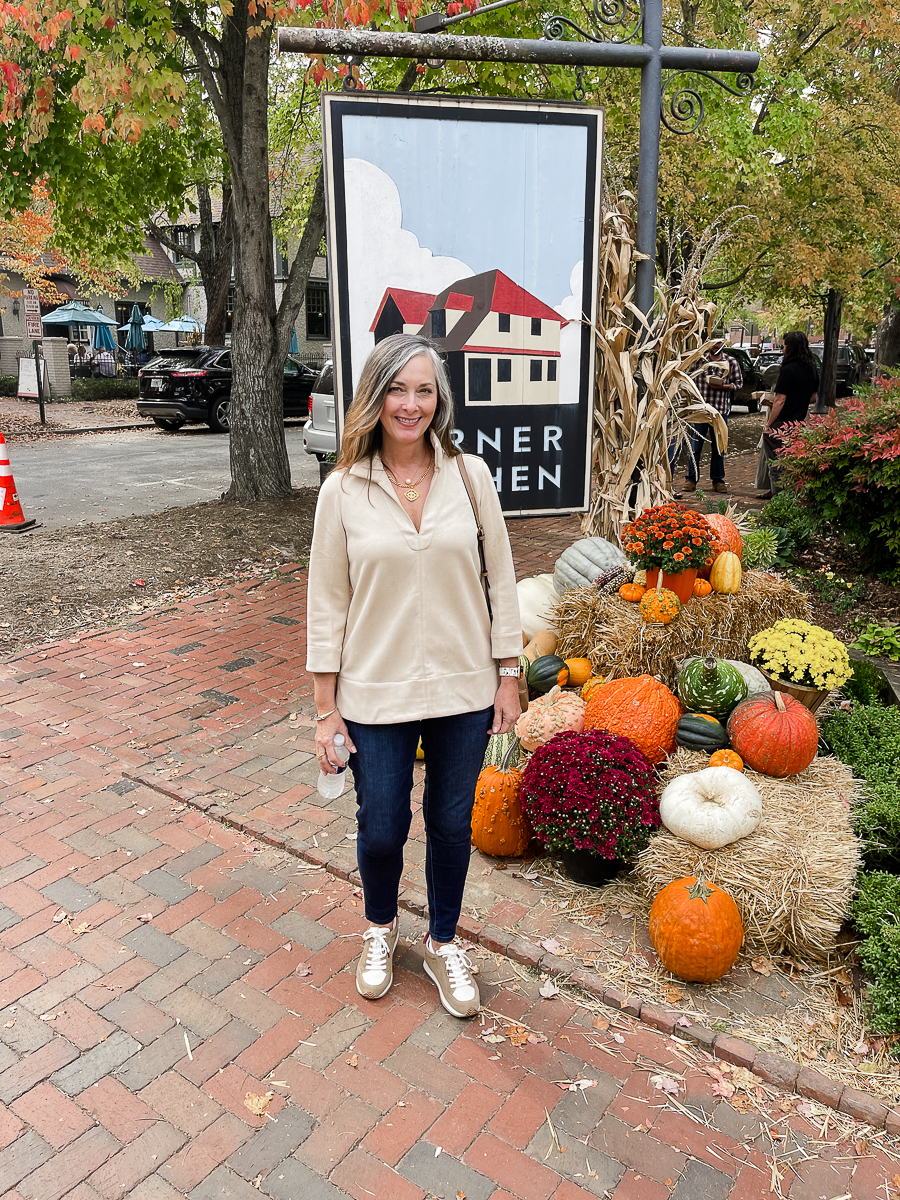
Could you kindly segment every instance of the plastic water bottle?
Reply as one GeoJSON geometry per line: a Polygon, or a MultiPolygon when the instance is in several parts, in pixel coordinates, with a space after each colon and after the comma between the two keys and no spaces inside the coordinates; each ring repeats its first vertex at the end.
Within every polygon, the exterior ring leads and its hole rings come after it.
{"type": "Polygon", "coordinates": [[[346,765],[350,756],[349,752],[346,748],[344,736],[337,733],[334,738],[335,755],[342,764],[335,773],[327,774],[320,770],[317,783],[317,791],[325,799],[334,799],[340,796],[344,790],[346,775],[346,765]]]}

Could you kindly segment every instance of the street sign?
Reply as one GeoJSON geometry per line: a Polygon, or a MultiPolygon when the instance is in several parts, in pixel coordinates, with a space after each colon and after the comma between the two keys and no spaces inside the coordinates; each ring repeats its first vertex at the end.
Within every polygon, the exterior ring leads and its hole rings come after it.
{"type": "Polygon", "coordinates": [[[32,341],[41,339],[43,335],[40,308],[40,299],[38,290],[34,288],[24,288],[22,294],[26,327],[25,338],[32,341]]]}

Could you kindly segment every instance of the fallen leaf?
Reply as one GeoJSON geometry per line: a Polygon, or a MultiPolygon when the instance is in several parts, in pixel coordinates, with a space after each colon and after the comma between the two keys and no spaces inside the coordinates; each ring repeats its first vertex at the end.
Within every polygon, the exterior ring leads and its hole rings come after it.
{"type": "Polygon", "coordinates": [[[354,1054],[346,1060],[347,1065],[353,1068],[357,1068],[359,1058],[358,1054],[354,1054]]]}
{"type": "Polygon", "coordinates": [[[64,921],[68,919],[68,915],[65,911],[61,910],[54,915],[53,920],[54,923],[58,923],[64,921]]]}
{"type": "Polygon", "coordinates": [[[679,1027],[686,1028],[691,1028],[692,1022],[687,1018],[682,1016],[676,1020],[675,1025],[679,1027]]]}
{"type": "Polygon", "coordinates": [[[813,1107],[808,1101],[803,1101],[797,1105],[796,1111],[801,1115],[809,1119],[813,1117],[815,1114],[813,1107]]]}
{"type": "Polygon", "coordinates": [[[139,914],[136,918],[137,920],[145,923],[153,920],[153,913],[149,912],[144,914],[139,914]]]}
{"type": "Polygon", "coordinates": [[[91,930],[92,926],[89,922],[82,922],[73,927],[73,932],[78,936],[85,934],[91,930]]]}
{"type": "Polygon", "coordinates": [[[682,990],[674,986],[667,988],[665,995],[668,1002],[674,1004],[682,1000],[684,994],[682,990]]]}
{"type": "Polygon", "coordinates": [[[608,1031],[610,1023],[607,1018],[600,1016],[594,1016],[592,1023],[592,1027],[596,1030],[603,1032],[608,1031]]]}
{"type": "Polygon", "coordinates": [[[539,992],[542,997],[548,999],[554,997],[560,993],[560,989],[549,979],[540,986],[539,992]]]}
{"type": "Polygon", "coordinates": [[[751,960],[751,966],[754,971],[762,975],[767,977],[772,974],[773,966],[769,959],[762,957],[758,957],[751,960]]]}
{"type": "Polygon", "coordinates": [[[264,1116],[273,1096],[274,1093],[268,1092],[264,1095],[259,1095],[248,1091],[243,1102],[243,1106],[256,1116],[264,1116]]]}
{"type": "Polygon", "coordinates": [[[869,1052],[869,1047],[865,1039],[861,1039],[854,1047],[852,1053],[865,1057],[869,1052]]]}
{"type": "Polygon", "coordinates": [[[506,1028],[506,1034],[513,1046],[520,1047],[528,1041],[529,1035],[529,1031],[524,1027],[520,1025],[511,1025],[506,1028]]]}
{"type": "Polygon", "coordinates": [[[621,1034],[614,1032],[613,1035],[613,1039],[619,1044],[624,1044],[625,1040],[621,1034]]]}
{"type": "Polygon", "coordinates": [[[456,1196],[457,1200],[466,1200],[466,1194],[460,1190],[457,1190],[456,1196]]]}
{"type": "Polygon", "coordinates": [[[4,1024],[4,1028],[9,1029],[13,1028],[16,1022],[15,1019],[13,1019],[4,1024]]]}
{"type": "Polygon", "coordinates": [[[854,1146],[857,1154],[864,1155],[868,1153],[868,1141],[864,1138],[860,1138],[855,1141],[854,1146]]]}
{"type": "Polygon", "coordinates": [[[549,938],[542,941],[541,946],[550,953],[557,954],[562,950],[562,945],[555,939],[549,938]]]}
{"type": "Polygon", "coordinates": [[[507,863],[498,861],[493,864],[493,869],[496,871],[503,871],[507,869],[507,863]]]}
{"type": "Polygon", "coordinates": [[[527,1039],[527,1043],[534,1045],[546,1042],[547,1040],[545,1035],[532,1032],[529,1032],[527,1039]]]}
{"type": "Polygon", "coordinates": [[[498,1034],[491,1034],[482,1035],[482,1040],[487,1043],[493,1045],[502,1043],[507,1040],[505,1036],[498,1034]]]}
{"type": "Polygon", "coordinates": [[[590,1079],[578,1079],[567,1084],[563,1083],[559,1085],[563,1090],[568,1090],[574,1092],[588,1088],[597,1086],[597,1081],[590,1079]]]}
{"type": "Polygon", "coordinates": [[[683,1085],[676,1079],[663,1074],[659,1074],[651,1077],[650,1081],[654,1088],[668,1095],[677,1095],[683,1085]]]}
{"type": "MultiPolygon", "coordinates": [[[[836,996],[838,1004],[842,1007],[848,1007],[852,1005],[852,995],[839,982],[836,986],[836,996]]],[[[838,1022],[832,1022],[836,1025],[838,1022]]]]}
{"type": "Polygon", "coordinates": [[[297,964],[293,972],[295,976],[302,977],[312,974],[310,964],[306,962],[302,962],[297,964]]]}

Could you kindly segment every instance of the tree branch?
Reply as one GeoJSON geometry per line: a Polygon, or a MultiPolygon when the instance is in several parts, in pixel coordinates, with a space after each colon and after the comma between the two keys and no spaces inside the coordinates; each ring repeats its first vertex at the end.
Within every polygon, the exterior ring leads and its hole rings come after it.
{"type": "Polygon", "coordinates": [[[752,269],[760,263],[765,254],[761,253],[736,276],[726,281],[717,283],[708,283],[701,281],[700,287],[705,291],[725,289],[736,285],[743,281],[752,269]]]}
{"type": "Polygon", "coordinates": [[[146,228],[149,234],[163,246],[182,258],[186,258],[199,264],[201,255],[199,251],[180,244],[168,235],[159,226],[149,221],[146,228]]]}

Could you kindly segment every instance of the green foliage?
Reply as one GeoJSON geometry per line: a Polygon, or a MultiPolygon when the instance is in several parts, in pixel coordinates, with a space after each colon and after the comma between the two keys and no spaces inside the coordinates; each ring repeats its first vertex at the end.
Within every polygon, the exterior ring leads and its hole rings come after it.
{"type": "Polygon", "coordinates": [[[866,590],[866,581],[862,577],[851,583],[833,572],[824,570],[803,575],[804,580],[824,602],[830,604],[834,613],[840,615],[852,609],[864,595],[866,590]]]}
{"type": "Polygon", "coordinates": [[[869,705],[854,705],[852,712],[836,711],[823,721],[823,735],[837,757],[851,767],[854,774],[864,782],[865,800],[855,815],[857,832],[867,841],[866,860],[869,865],[900,864],[900,708],[894,706],[886,707],[877,702],[869,705]]]}
{"type": "Polygon", "coordinates": [[[787,426],[780,461],[783,478],[795,487],[803,501],[838,529],[846,541],[858,547],[871,569],[889,579],[900,580],[900,424],[900,378],[888,378],[867,389],[867,396],[852,399],[825,418],[813,418],[806,423],[787,426]]]}
{"type": "Polygon", "coordinates": [[[18,381],[16,376],[12,375],[0,375],[0,396],[5,397],[15,397],[17,394],[18,381]]]}
{"type": "Polygon", "coordinates": [[[876,622],[869,622],[852,646],[873,657],[887,658],[893,661],[900,661],[900,625],[896,624],[883,625],[876,622]]]}
{"type": "Polygon", "coordinates": [[[881,672],[872,664],[864,660],[851,660],[853,675],[843,686],[842,690],[852,701],[865,706],[886,704],[892,700],[892,690],[881,672]]]}
{"type": "Polygon", "coordinates": [[[774,530],[777,541],[777,553],[771,565],[783,568],[792,565],[797,554],[806,548],[822,523],[815,512],[801,504],[796,495],[788,491],[779,491],[763,508],[756,518],[757,528],[774,530]]]}
{"type": "Polygon", "coordinates": [[[79,401],[90,401],[135,398],[139,393],[139,383],[137,379],[117,378],[72,379],[72,399],[79,401]]]}
{"type": "Polygon", "coordinates": [[[701,488],[697,488],[695,495],[698,502],[705,504],[707,513],[725,515],[728,508],[728,501],[717,496],[709,497],[701,488]]]}
{"type": "Polygon", "coordinates": [[[745,569],[752,569],[765,570],[774,565],[779,553],[779,542],[778,535],[775,529],[769,527],[753,529],[743,536],[743,565],[745,569]]]}
{"type": "Polygon", "coordinates": [[[860,961],[872,980],[869,989],[870,1020],[873,1029],[882,1033],[900,1032],[900,877],[881,871],[865,872],[859,876],[859,892],[850,905],[850,916],[863,939],[859,948],[860,961]]]}

